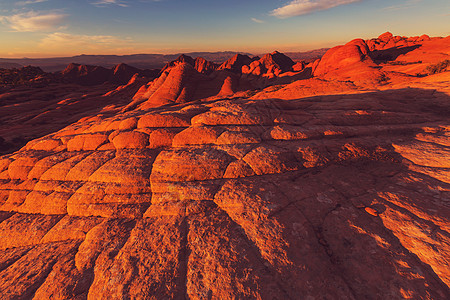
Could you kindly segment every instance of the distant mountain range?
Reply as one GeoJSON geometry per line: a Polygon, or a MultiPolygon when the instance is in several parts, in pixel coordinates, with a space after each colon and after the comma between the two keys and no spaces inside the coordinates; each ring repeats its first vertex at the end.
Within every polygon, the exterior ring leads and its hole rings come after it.
{"type": "Polygon", "coordinates": [[[321,49],[317,49],[303,52],[285,52],[283,53],[295,61],[304,60],[305,60],[309,62],[317,59],[322,57],[330,48],[319,48],[321,49]]]}
{"type": "Polygon", "coordinates": [[[20,68],[24,66],[22,65],[17,63],[5,62],[0,62],[0,68],[7,69],[20,68]]]}
{"type": "MultiPolygon", "coordinates": [[[[47,72],[52,72],[64,70],[68,64],[73,63],[85,65],[92,65],[101,66],[107,68],[111,68],[121,63],[124,63],[137,68],[144,69],[159,69],[163,67],[169,62],[175,60],[180,54],[137,54],[133,55],[82,55],[70,57],[38,58],[20,58],[16,59],[4,58],[0,58],[0,68],[17,68],[23,66],[36,66],[41,68],[47,72]]],[[[194,58],[202,57],[208,61],[216,63],[222,63],[237,54],[241,54],[253,56],[252,54],[240,52],[224,51],[226,52],[192,52],[186,54],[194,58]]],[[[307,60],[319,58],[325,53],[327,49],[319,49],[305,52],[291,52],[286,54],[294,60],[307,60]]]]}

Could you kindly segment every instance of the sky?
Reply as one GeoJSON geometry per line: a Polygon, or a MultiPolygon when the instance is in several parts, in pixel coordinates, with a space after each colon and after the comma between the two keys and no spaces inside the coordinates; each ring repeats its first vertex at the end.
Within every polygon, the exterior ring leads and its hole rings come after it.
{"type": "Polygon", "coordinates": [[[277,50],[287,52],[304,51],[338,45],[356,38],[374,38],[387,31],[403,36],[415,36],[425,34],[432,36],[450,36],[450,1],[446,0],[223,0],[18,0],[0,0],[0,57],[6,58],[70,56],[84,54],[102,54],[175,53],[199,51],[238,51],[260,54],[277,50]]]}

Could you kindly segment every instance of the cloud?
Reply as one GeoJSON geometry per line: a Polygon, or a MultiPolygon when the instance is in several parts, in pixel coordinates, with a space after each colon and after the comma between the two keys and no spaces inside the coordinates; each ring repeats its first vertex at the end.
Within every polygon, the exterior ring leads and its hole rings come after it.
{"type": "Polygon", "coordinates": [[[255,18],[251,18],[252,21],[256,23],[264,23],[266,22],[260,19],[255,18]]]}
{"type": "Polygon", "coordinates": [[[0,16],[0,21],[15,31],[22,32],[51,31],[58,27],[65,19],[68,15],[57,12],[43,12],[29,11],[29,12],[14,14],[16,15],[4,16],[0,16]]]}
{"type": "Polygon", "coordinates": [[[91,3],[91,4],[96,6],[99,7],[104,7],[110,5],[117,5],[122,7],[126,7],[130,6],[122,1],[118,0],[99,0],[99,1],[91,3]]]}
{"type": "Polygon", "coordinates": [[[60,32],[56,32],[48,35],[40,41],[39,47],[46,49],[50,49],[54,52],[66,52],[81,53],[101,51],[113,51],[122,49],[128,47],[133,47],[134,43],[132,39],[128,38],[122,38],[106,35],[79,35],[60,32]]]}
{"type": "Polygon", "coordinates": [[[277,17],[282,18],[286,18],[308,14],[318,11],[325,10],[338,6],[352,3],[362,1],[360,0],[294,0],[289,3],[283,6],[272,11],[270,14],[277,17]]]}
{"type": "Polygon", "coordinates": [[[385,7],[384,6],[383,10],[388,11],[393,11],[410,8],[414,6],[416,4],[422,1],[423,0],[409,0],[407,1],[406,1],[402,4],[385,7]]]}
{"type": "Polygon", "coordinates": [[[28,0],[26,1],[18,1],[14,4],[21,6],[23,6],[33,4],[45,2],[49,1],[47,0],[28,0]]]}

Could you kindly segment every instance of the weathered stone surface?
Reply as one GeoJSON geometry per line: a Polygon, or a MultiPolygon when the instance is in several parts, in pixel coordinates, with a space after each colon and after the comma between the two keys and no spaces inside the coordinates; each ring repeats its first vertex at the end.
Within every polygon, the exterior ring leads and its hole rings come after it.
{"type": "Polygon", "coordinates": [[[189,122],[184,119],[178,114],[173,114],[167,113],[169,114],[147,114],[142,116],[139,120],[137,124],[138,128],[153,127],[157,128],[176,127],[184,127],[189,126],[189,122]]]}
{"type": "MultiPolygon", "coordinates": [[[[450,128],[448,121],[450,89],[444,77],[422,82],[412,80],[385,84],[366,92],[353,84],[316,78],[228,98],[206,99],[192,103],[174,103],[159,107],[104,108],[103,113],[96,112],[59,131],[30,142],[20,150],[0,157],[0,295],[6,299],[299,299],[448,299],[450,295],[450,213],[448,202],[450,195],[450,128]]],[[[386,33],[372,46],[368,41],[356,40],[329,53],[317,67],[320,72],[326,61],[336,61],[337,73],[352,65],[362,63],[373,47],[384,49],[389,43],[398,45],[403,41],[386,33]]],[[[243,63],[252,65],[251,58],[237,57],[221,67],[236,76],[243,63]]],[[[191,62],[203,76],[216,67],[201,60],[191,62]]],[[[279,61],[280,69],[293,67],[291,63],[279,61]]],[[[423,45],[435,42],[422,36],[423,45]]],[[[183,90],[183,80],[173,95],[183,90]]],[[[186,57],[180,63],[189,63],[186,57]]]]}
{"type": "Polygon", "coordinates": [[[101,145],[107,141],[108,141],[108,137],[104,134],[90,134],[88,135],[78,135],[71,139],[67,142],[67,150],[70,151],[91,150],[95,150],[101,145]]]}
{"type": "Polygon", "coordinates": [[[225,169],[232,160],[230,156],[224,151],[212,149],[192,148],[188,148],[186,149],[172,150],[162,151],[157,157],[153,166],[151,177],[151,181],[192,181],[222,178],[225,169]]]}
{"type": "Polygon", "coordinates": [[[217,139],[223,130],[219,128],[200,126],[195,127],[190,127],[177,134],[173,139],[172,143],[173,147],[178,147],[187,145],[210,144],[214,144],[217,139]]]}
{"type": "Polygon", "coordinates": [[[149,136],[144,133],[136,131],[127,131],[129,132],[124,132],[120,133],[113,138],[113,144],[116,149],[132,148],[140,149],[145,148],[149,143],[149,136]]]}

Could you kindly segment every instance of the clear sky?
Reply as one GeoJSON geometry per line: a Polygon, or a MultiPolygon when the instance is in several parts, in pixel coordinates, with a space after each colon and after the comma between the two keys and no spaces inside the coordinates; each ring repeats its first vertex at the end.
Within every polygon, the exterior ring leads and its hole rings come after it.
{"type": "Polygon", "coordinates": [[[67,56],[83,54],[175,53],[197,51],[244,51],[252,53],[263,53],[275,50],[286,51],[302,51],[337,45],[358,37],[365,38],[375,37],[389,30],[395,35],[412,36],[424,34],[435,36],[450,36],[450,0],[220,0],[11,0],[0,0],[0,57],[34,57],[67,56]]]}

